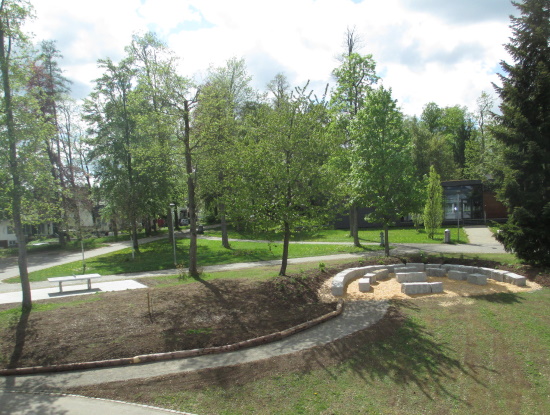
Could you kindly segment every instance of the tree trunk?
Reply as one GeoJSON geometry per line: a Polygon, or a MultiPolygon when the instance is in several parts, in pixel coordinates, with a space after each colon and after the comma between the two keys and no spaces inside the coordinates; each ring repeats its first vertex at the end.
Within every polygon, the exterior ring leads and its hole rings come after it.
{"type": "Polygon", "coordinates": [[[173,222],[172,208],[170,207],[169,206],[167,213],[166,218],[167,216],[167,220],[166,224],[168,228],[168,241],[171,243],[175,242],[174,241],[173,222]]]}
{"type": "Polygon", "coordinates": [[[192,163],[192,159],[190,137],[190,104],[188,100],[184,100],[184,112],[183,116],[184,120],[184,135],[185,157],[187,178],[188,198],[188,204],[190,224],[189,266],[189,273],[191,277],[198,277],[199,275],[197,261],[197,220],[195,194],[195,173],[192,163]]]}
{"type": "Polygon", "coordinates": [[[145,219],[145,234],[147,237],[151,236],[152,232],[151,225],[151,221],[150,216],[147,216],[145,219]]]}
{"type": "Polygon", "coordinates": [[[353,237],[354,233],[353,231],[354,227],[354,216],[353,214],[354,210],[352,206],[351,206],[349,210],[349,237],[353,237]]]}
{"type": "Polygon", "coordinates": [[[359,240],[358,231],[358,210],[357,206],[354,205],[352,208],[353,222],[352,232],[354,244],[354,246],[359,247],[361,247],[361,244],[359,240]]]}
{"type": "Polygon", "coordinates": [[[228,235],[227,225],[225,213],[225,204],[223,203],[219,203],[219,215],[221,224],[222,238],[222,246],[227,249],[230,249],[230,247],[228,235]]]}
{"type": "Polygon", "coordinates": [[[118,226],[116,220],[112,219],[114,220],[111,220],[111,225],[115,239],[118,238],[118,226]]]}
{"type": "Polygon", "coordinates": [[[389,240],[388,235],[389,237],[389,229],[387,224],[385,224],[384,227],[384,240],[385,256],[388,257],[389,257],[390,253],[389,240]]]}
{"type": "Polygon", "coordinates": [[[279,272],[279,276],[285,276],[288,262],[289,247],[290,235],[290,228],[289,223],[285,221],[284,224],[284,234],[283,247],[282,262],[281,267],[279,272]]]}
{"type": "Polygon", "coordinates": [[[23,230],[21,215],[21,208],[23,187],[21,183],[19,172],[17,149],[17,140],[13,115],[13,110],[11,96],[11,92],[9,62],[9,56],[5,48],[5,33],[3,27],[0,30],[0,69],[2,76],[3,89],[4,91],[3,108],[5,116],[5,124],[9,146],[9,165],[10,173],[13,185],[13,189],[11,205],[12,209],[12,217],[18,244],[18,262],[22,291],[22,310],[30,310],[32,307],[32,302],[30,284],[28,276],[26,242],[23,230]]]}
{"type": "Polygon", "coordinates": [[[133,247],[135,252],[137,253],[141,252],[139,250],[138,231],[137,224],[135,218],[132,221],[132,229],[131,233],[132,235],[133,247]]]}

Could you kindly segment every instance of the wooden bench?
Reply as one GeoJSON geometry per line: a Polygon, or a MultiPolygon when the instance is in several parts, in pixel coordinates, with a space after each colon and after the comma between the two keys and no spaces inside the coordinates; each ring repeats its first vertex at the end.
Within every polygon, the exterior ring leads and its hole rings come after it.
{"type": "Polygon", "coordinates": [[[75,275],[71,276],[61,277],[48,278],[48,281],[53,282],[58,282],[59,284],[59,292],[63,292],[62,285],[63,281],[64,282],[72,281],[87,280],[88,284],[88,290],[91,290],[91,280],[101,278],[101,274],[85,274],[81,275],[75,275]]]}

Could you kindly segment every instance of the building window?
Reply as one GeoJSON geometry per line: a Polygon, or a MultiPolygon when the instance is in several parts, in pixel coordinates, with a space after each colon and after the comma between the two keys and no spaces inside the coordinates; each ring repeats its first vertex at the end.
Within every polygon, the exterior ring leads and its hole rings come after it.
{"type": "Polygon", "coordinates": [[[483,219],[483,190],[481,184],[458,184],[456,185],[444,185],[444,200],[445,220],[468,219],[483,219]]]}

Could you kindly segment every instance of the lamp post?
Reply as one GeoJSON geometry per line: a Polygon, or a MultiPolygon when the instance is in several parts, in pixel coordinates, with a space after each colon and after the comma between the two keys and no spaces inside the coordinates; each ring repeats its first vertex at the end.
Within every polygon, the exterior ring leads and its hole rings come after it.
{"type": "Polygon", "coordinates": [[[172,235],[173,249],[173,253],[174,265],[177,266],[176,251],[176,239],[174,229],[174,209],[175,205],[174,203],[170,203],[171,215],[171,229],[172,235]]]}
{"type": "Polygon", "coordinates": [[[460,240],[460,232],[459,228],[460,216],[460,207],[459,209],[460,199],[458,195],[457,196],[457,203],[455,207],[455,210],[457,214],[457,242],[461,241],[460,240]]]}

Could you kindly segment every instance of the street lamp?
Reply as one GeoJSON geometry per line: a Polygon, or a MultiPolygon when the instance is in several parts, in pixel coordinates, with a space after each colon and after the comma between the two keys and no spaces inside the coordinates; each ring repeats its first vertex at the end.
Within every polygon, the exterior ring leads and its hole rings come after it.
{"type": "Polygon", "coordinates": [[[175,205],[174,203],[170,203],[171,215],[171,229],[172,235],[173,249],[173,253],[174,265],[177,266],[176,251],[176,239],[174,229],[174,209],[175,205]]]}
{"type": "Polygon", "coordinates": [[[456,232],[457,236],[456,238],[457,242],[460,242],[460,210],[459,206],[460,202],[460,196],[457,195],[456,200],[455,213],[456,211],[456,232]]]}

